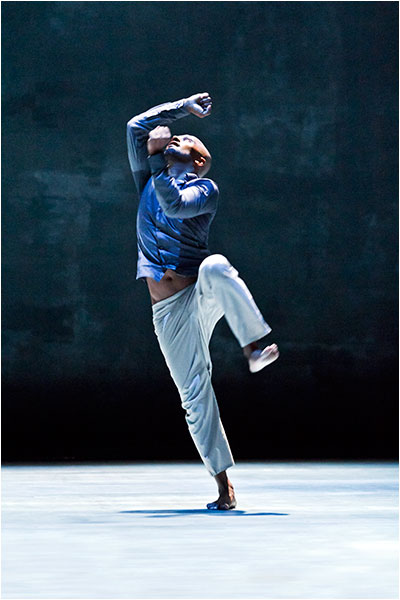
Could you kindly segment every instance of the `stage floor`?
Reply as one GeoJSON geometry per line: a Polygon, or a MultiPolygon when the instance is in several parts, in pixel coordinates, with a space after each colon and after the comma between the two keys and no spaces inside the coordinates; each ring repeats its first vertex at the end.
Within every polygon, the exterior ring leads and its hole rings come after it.
{"type": "Polygon", "coordinates": [[[349,599],[398,598],[397,515],[397,463],[240,463],[229,472],[237,493],[238,509],[227,512],[214,512],[204,509],[206,503],[216,498],[214,482],[201,464],[72,465],[3,467],[3,554],[2,598],[73,599],[177,599],[292,598],[308,600],[315,598],[349,599]]]}

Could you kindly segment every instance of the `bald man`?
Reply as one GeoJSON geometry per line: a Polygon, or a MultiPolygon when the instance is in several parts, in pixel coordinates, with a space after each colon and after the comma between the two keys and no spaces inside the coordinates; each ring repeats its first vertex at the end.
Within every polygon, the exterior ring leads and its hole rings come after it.
{"type": "Polygon", "coordinates": [[[263,318],[248,289],[236,270],[225,257],[219,254],[211,255],[208,248],[209,228],[217,210],[218,187],[212,180],[205,177],[211,166],[211,155],[205,146],[197,137],[188,134],[172,136],[168,126],[176,120],[192,114],[200,118],[210,116],[212,108],[212,98],[205,92],[178,101],[161,104],[131,119],[127,125],[127,138],[129,162],[140,199],[137,217],[138,258],[137,279],[146,280],[151,299],[155,332],[171,375],[178,389],[191,436],[206,467],[217,483],[219,495],[217,500],[206,505],[209,510],[227,510],[235,508],[236,500],[233,486],[227,476],[226,470],[235,464],[221,420],[211,381],[212,368],[209,350],[209,342],[216,323],[224,316],[244,353],[253,374],[278,359],[279,353],[275,343],[260,350],[259,341],[272,330],[263,318]]]}

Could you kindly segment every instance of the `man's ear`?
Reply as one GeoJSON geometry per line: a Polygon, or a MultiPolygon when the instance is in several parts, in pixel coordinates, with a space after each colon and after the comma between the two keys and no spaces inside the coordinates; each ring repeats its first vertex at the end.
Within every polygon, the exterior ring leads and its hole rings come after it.
{"type": "Polygon", "coordinates": [[[200,157],[193,160],[194,164],[198,170],[205,166],[206,160],[204,157],[200,157]]]}

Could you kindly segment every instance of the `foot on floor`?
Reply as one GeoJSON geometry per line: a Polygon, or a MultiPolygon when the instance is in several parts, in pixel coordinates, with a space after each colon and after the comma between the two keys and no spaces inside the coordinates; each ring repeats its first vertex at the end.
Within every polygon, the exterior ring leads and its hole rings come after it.
{"type": "Polygon", "coordinates": [[[229,496],[225,496],[223,497],[221,496],[215,501],[207,504],[207,509],[212,510],[230,510],[235,508],[237,504],[235,497],[233,495],[233,498],[229,498],[229,496]]]}

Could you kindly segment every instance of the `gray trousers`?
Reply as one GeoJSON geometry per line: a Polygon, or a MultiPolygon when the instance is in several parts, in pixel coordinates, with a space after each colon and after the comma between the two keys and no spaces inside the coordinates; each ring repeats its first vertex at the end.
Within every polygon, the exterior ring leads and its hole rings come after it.
{"type": "Polygon", "coordinates": [[[185,288],[172,296],[153,305],[153,322],[159,344],[173,379],[178,389],[191,436],[206,467],[212,476],[232,466],[234,462],[227,438],[220,419],[219,411],[211,380],[212,367],[209,350],[209,342],[216,323],[224,316],[241,347],[260,339],[272,330],[264,320],[247,287],[236,270],[223,255],[216,254],[208,257],[201,263],[196,283],[185,288]]]}

